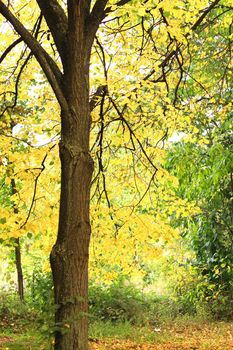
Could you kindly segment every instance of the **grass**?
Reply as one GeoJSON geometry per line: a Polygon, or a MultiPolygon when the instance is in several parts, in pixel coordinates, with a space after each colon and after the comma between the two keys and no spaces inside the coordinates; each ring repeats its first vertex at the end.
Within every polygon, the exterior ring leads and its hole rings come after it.
{"type": "Polygon", "coordinates": [[[124,340],[126,339],[134,341],[138,343],[142,343],[146,341],[149,342],[153,342],[158,341],[160,337],[160,333],[155,331],[154,328],[148,327],[144,327],[134,326],[127,322],[121,323],[112,323],[108,321],[104,322],[103,321],[99,321],[91,324],[89,332],[90,338],[97,339],[119,339],[124,340]]]}
{"type": "Polygon", "coordinates": [[[5,329],[4,331],[0,332],[0,349],[5,350],[50,350],[51,348],[48,341],[43,340],[40,333],[34,329],[24,329],[22,334],[17,331],[15,332],[11,329],[5,329]]]}

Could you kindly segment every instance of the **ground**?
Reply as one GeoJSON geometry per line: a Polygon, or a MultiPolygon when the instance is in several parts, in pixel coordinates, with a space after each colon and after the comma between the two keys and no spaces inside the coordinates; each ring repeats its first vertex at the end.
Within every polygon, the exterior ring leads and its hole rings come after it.
{"type": "MultiPolygon", "coordinates": [[[[172,323],[164,324],[159,327],[152,328],[144,332],[137,326],[131,334],[125,335],[125,339],[120,339],[123,335],[111,335],[112,338],[104,338],[98,339],[94,338],[90,338],[90,350],[177,350],[233,350],[233,323],[229,322],[192,322],[183,320],[182,322],[175,321],[172,323]],[[136,338],[135,334],[141,335],[136,338]]],[[[5,350],[50,350],[51,348],[47,341],[41,339],[38,333],[31,331],[20,333],[18,329],[16,333],[11,329],[2,331],[0,338],[0,349],[5,350]]]]}
{"type": "Polygon", "coordinates": [[[229,350],[233,349],[233,323],[219,322],[209,323],[192,324],[188,323],[187,325],[178,323],[173,325],[165,326],[164,329],[154,329],[158,334],[157,342],[149,343],[146,342],[139,344],[129,340],[111,340],[99,342],[91,345],[91,349],[95,349],[102,350],[100,349],[123,350],[131,350],[135,349],[140,350],[229,350]]]}

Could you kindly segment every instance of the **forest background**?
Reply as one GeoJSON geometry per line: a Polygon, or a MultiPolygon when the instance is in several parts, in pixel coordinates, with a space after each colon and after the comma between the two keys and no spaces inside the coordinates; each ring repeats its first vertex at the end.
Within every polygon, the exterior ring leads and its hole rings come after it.
{"type": "MultiPolygon", "coordinates": [[[[91,190],[91,214],[92,236],[90,246],[89,275],[89,311],[91,323],[95,325],[99,322],[128,322],[134,324],[157,324],[165,318],[187,315],[221,319],[232,319],[233,287],[233,247],[232,94],[232,1],[165,1],[128,1],[117,3],[111,2],[94,40],[91,57],[90,80],[90,106],[92,118],[90,140],[90,152],[95,164],[91,190]]],[[[30,319],[41,322],[45,335],[51,335],[57,330],[53,320],[54,309],[49,254],[56,239],[58,224],[60,188],[60,165],[58,147],[61,137],[60,108],[43,72],[29,49],[3,17],[1,21],[1,108],[0,169],[1,281],[2,317],[11,322],[27,312],[30,319]],[[14,297],[17,288],[21,303],[14,297]]],[[[22,3],[14,0],[8,7],[18,19],[23,18],[28,30],[60,67],[60,63],[53,37],[35,2],[22,3]]],[[[66,322],[59,326],[64,333],[71,326],[66,322]]]]}

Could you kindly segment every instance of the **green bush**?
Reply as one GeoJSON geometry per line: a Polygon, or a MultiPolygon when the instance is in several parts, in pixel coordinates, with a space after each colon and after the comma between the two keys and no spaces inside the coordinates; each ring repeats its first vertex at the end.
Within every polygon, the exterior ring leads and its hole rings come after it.
{"type": "Polygon", "coordinates": [[[29,277],[27,281],[28,287],[28,296],[27,301],[30,308],[36,312],[36,322],[40,329],[40,333],[42,334],[44,338],[49,338],[53,335],[55,328],[54,319],[54,315],[56,307],[54,303],[54,295],[52,278],[52,274],[43,272],[41,268],[37,267],[33,272],[32,276],[29,277]]]}
{"type": "Polygon", "coordinates": [[[130,322],[128,323],[142,326],[147,324],[156,325],[168,319],[174,318],[179,315],[179,305],[172,299],[166,296],[159,296],[152,292],[146,293],[138,289],[135,285],[123,280],[115,283],[109,286],[103,286],[95,284],[91,284],[89,291],[89,305],[90,321],[108,321],[116,323],[117,322],[130,322]]]}
{"type": "Polygon", "coordinates": [[[197,278],[194,274],[194,278],[192,279],[183,280],[182,283],[177,283],[173,287],[173,294],[178,310],[179,315],[186,315],[202,317],[202,319],[233,319],[233,288],[228,285],[226,289],[224,284],[216,284],[209,281],[200,273],[197,278]]]}
{"type": "Polygon", "coordinates": [[[4,328],[4,327],[8,327],[10,325],[12,327],[17,328],[26,323],[32,322],[35,318],[36,316],[35,314],[26,303],[21,301],[16,293],[12,291],[2,291],[0,294],[0,326],[4,328]]]}
{"type": "Polygon", "coordinates": [[[168,320],[176,318],[179,314],[179,307],[177,303],[174,300],[167,296],[159,296],[154,293],[149,293],[147,296],[148,304],[148,308],[150,323],[153,324],[158,324],[168,320]]]}
{"type": "Polygon", "coordinates": [[[53,286],[52,277],[51,273],[47,273],[43,272],[41,268],[37,267],[39,268],[34,269],[32,276],[28,277],[27,281],[28,297],[28,302],[31,307],[35,309],[38,313],[42,313],[47,312],[49,311],[53,304],[53,286]]]}
{"type": "Polygon", "coordinates": [[[232,294],[228,293],[224,295],[224,293],[220,294],[220,293],[213,298],[207,302],[207,304],[211,312],[211,313],[216,320],[232,320],[233,318],[233,292],[232,290],[232,294]]]}
{"type": "Polygon", "coordinates": [[[144,293],[128,282],[121,281],[108,286],[103,286],[95,284],[91,284],[89,291],[89,306],[90,320],[92,323],[96,321],[109,321],[114,323],[121,322],[127,322],[140,326],[148,324],[153,325],[157,325],[170,320],[183,316],[207,319],[211,318],[211,308],[209,304],[201,299],[198,291],[194,287],[192,283],[183,286],[173,291],[173,295],[169,296],[160,296],[152,292],[144,293]]]}
{"type": "Polygon", "coordinates": [[[148,307],[147,302],[144,297],[140,290],[138,290],[134,285],[121,281],[108,286],[103,286],[92,284],[89,289],[89,312],[92,319],[96,319],[105,321],[118,322],[118,321],[123,322],[127,321],[134,324],[144,324],[147,320],[147,311],[148,307]]]}

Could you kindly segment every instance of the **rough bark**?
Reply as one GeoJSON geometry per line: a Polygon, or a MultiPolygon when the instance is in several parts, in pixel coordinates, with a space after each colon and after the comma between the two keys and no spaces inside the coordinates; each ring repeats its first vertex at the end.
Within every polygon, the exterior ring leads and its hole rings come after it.
{"type": "MultiPolygon", "coordinates": [[[[80,22],[74,22],[70,20],[67,43],[67,54],[64,70],[63,92],[69,107],[68,111],[61,110],[62,127],[60,147],[61,173],[61,191],[58,238],[50,256],[53,275],[55,294],[55,301],[58,307],[55,318],[56,323],[59,328],[55,335],[55,350],[88,350],[88,324],[87,320],[88,304],[88,256],[90,236],[91,232],[89,214],[90,192],[91,179],[93,170],[93,162],[89,152],[90,117],[89,96],[89,71],[90,47],[87,47],[84,32],[84,23],[80,18],[80,22]]],[[[75,11],[71,6],[70,11],[75,11]]]]}
{"type": "MultiPolygon", "coordinates": [[[[88,151],[88,145],[83,135],[85,132],[80,126],[76,119],[79,113],[72,111],[68,117],[66,117],[69,121],[74,120],[74,127],[71,123],[69,128],[65,128],[60,145],[60,155],[62,172],[61,179],[61,191],[60,212],[59,229],[57,241],[51,253],[51,265],[53,274],[55,293],[55,302],[58,307],[55,318],[56,324],[60,329],[56,332],[55,339],[55,350],[87,350],[88,346],[87,342],[88,336],[87,318],[88,306],[87,298],[88,290],[88,255],[90,236],[91,231],[90,227],[89,210],[90,188],[91,179],[93,168],[93,163],[88,151]]],[[[84,114],[88,115],[88,110],[83,110],[84,114]]]]}
{"type": "Polygon", "coordinates": [[[60,147],[61,161],[63,165],[62,174],[62,186],[60,212],[59,235],[58,239],[51,253],[51,263],[53,274],[55,293],[55,301],[58,306],[55,319],[56,323],[61,329],[55,333],[55,350],[85,350],[88,348],[87,341],[88,337],[87,318],[88,307],[87,300],[88,276],[88,254],[90,235],[89,206],[89,195],[90,181],[93,167],[91,159],[88,153],[82,152],[73,153],[69,146],[61,143],[60,147]]]}

